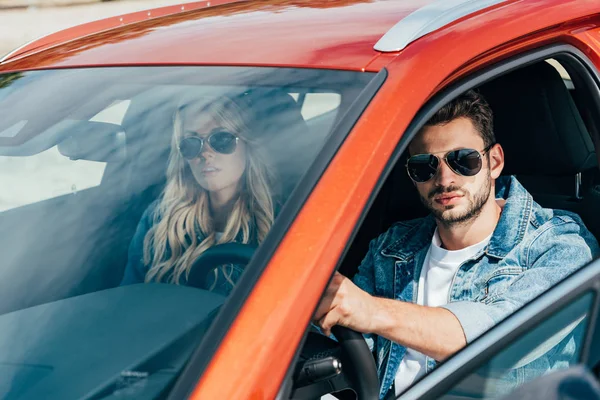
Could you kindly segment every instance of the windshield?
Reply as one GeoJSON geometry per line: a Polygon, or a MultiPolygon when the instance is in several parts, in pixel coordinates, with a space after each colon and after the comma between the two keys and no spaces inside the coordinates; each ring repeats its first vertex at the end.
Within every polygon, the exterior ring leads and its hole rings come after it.
{"type": "MultiPolygon", "coordinates": [[[[157,397],[178,373],[246,269],[246,265],[265,240],[296,185],[316,157],[332,131],[373,75],[369,73],[277,68],[199,67],[134,67],[51,70],[0,75],[0,274],[0,372],[0,398],[43,398],[53,394],[60,398],[128,396],[148,398],[157,397]]],[[[260,260],[257,269],[269,260],[260,260]]]]}

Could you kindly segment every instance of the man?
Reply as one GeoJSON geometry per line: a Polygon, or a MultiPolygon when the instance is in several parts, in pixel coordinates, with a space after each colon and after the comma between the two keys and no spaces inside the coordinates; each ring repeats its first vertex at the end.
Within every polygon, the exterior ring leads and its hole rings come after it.
{"type": "Polygon", "coordinates": [[[492,111],[478,92],[469,91],[439,110],[411,142],[407,169],[423,203],[431,213],[428,217],[394,224],[389,230],[373,241],[353,281],[336,272],[317,310],[314,320],[327,335],[333,325],[342,325],[366,334],[377,360],[382,398],[395,384],[395,393],[399,394],[421,376],[514,311],[600,254],[598,244],[577,215],[565,211],[542,209],[514,177],[500,177],[504,164],[503,148],[495,142],[492,126],[492,111]]]}

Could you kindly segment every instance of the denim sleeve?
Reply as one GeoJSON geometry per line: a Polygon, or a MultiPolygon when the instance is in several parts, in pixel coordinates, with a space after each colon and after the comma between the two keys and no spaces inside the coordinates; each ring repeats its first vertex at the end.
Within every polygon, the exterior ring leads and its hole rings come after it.
{"type": "Polygon", "coordinates": [[[153,223],[153,216],[154,204],[152,204],[144,213],[141,218],[129,247],[128,260],[122,280],[120,284],[121,286],[130,284],[143,283],[149,267],[145,265],[143,261],[143,252],[144,240],[153,223]]]}
{"type": "Polygon", "coordinates": [[[353,281],[359,288],[368,293],[375,296],[375,280],[374,259],[374,255],[378,247],[378,239],[375,239],[370,242],[368,252],[359,266],[357,274],[354,276],[353,281]]]}
{"type": "MultiPolygon", "coordinates": [[[[374,256],[379,246],[379,239],[375,239],[370,242],[369,249],[358,269],[358,273],[354,276],[353,281],[360,289],[372,295],[375,295],[375,283],[374,256]]],[[[369,347],[372,352],[376,351],[375,346],[375,336],[371,334],[364,334],[365,339],[369,347]]]]}
{"type": "Polygon", "coordinates": [[[460,322],[468,343],[492,327],[506,317],[574,272],[600,255],[598,244],[592,235],[581,225],[570,219],[558,218],[558,221],[541,227],[538,233],[524,249],[520,257],[520,261],[525,269],[510,285],[505,291],[481,302],[458,301],[442,306],[452,312],[460,322]]]}

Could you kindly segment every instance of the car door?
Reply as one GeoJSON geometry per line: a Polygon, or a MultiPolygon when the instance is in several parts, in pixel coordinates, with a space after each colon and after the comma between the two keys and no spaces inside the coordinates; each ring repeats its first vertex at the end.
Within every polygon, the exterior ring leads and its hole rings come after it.
{"type": "Polygon", "coordinates": [[[600,284],[600,260],[595,260],[496,326],[455,356],[451,358],[399,397],[403,399],[435,399],[496,398],[507,396],[518,387],[550,372],[567,369],[579,364],[583,364],[593,368],[597,366],[600,357],[600,332],[597,321],[600,284]],[[539,373],[519,376],[518,383],[511,386],[507,385],[506,377],[523,365],[536,362],[541,356],[549,354],[562,342],[569,338],[575,347],[572,357],[559,360],[558,367],[552,370],[539,370],[539,373]]]}

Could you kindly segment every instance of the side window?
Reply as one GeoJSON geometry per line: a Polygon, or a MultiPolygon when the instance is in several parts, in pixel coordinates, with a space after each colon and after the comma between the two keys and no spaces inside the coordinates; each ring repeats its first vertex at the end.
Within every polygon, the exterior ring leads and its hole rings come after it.
{"type": "Polygon", "coordinates": [[[117,100],[109,106],[95,115],[95,116],[90,119],[90,121],[97,122],[103,122],[121,125],[128,109],[131,103],[131,100],[117,100]]]}
{"type": "MultiPolygon", "coordinates": [[[[0,157],[0,186],[4,189],[0,193],[0,212],[35,203],[98,186],[102,180],[107,162],[79,159],[72,159],[60,152],[58,145],[49,149],[32,154],[22,155],[8,155],[0,157]]],[[[130,104],[130,100],[118,100],[99,112],[89,120],[93,122],[121,125],[125,114],[130,104]]],[[[0,137],[14,137],[26,125],[28,121],[21,122],[0,133],[0,137]]],[[[57,130],[68,128],[69,120],[57,125],[57,130]]]]}
{"type": "Polygon", "coordinates": [[[0,212],[54,198],[100,185],[105,168],[107,163],[83,160],[74,161],[62,155],[58,150],[57,145],[47,150],[27,157],[0,157],[0,185],[3,189],[0,193],[0,212]]]}
{"type": "Polygon", "coordinates": [[[337,110],[341,103],[341,96],[337,93],[307,93],[305,96],[301,111],[305,120],[309,120],[325,114],[329,112],[337,110]]]}
{"type": "Polygon", "coordinates": [[[312,133],[325,135],[329,133],[336,119],[339,108],[341,104],[341,94],[333,92],[312,92],[308,93],[296,92],[289,93],[301,106],[301,114],[312,133]]]}
{"type": "Polygon", "coordinates": [[[509,393],[517,387],[538,377],[557,370],[567,369],[580,361],[582,349],[593,303],[594,296],[592,292],[587,292],[576,300],[548,318],[490,358],[474,372],[462,380],[444,395],[441,399],[474,398],[496,398],[501,397],[509,393]]]}

